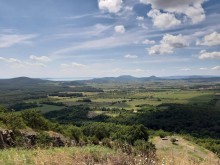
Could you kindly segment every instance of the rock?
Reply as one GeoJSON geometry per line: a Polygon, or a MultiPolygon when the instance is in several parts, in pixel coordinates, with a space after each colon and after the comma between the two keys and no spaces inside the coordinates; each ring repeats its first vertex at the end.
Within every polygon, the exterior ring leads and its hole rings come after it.
{"type": "MultiPolygon", "coordinates": [[[[15,134],[12,130],[6,129],[4,129],[0,128],[0,149],[3,149],[11,147],[15,147],[15,146],[18,141],[15,139],[19,137],[21,141],[19,141],[19,146],[22,146],[27,148],[31,148],[36,145],[37,137],[39,133],[31,129],[20,130],[16,133],[16,137],[15,138],[15,134]]],[[[51,131],[47,131],[48,134],[51,139],[51,144],[49,144],[53,147],[58,147],[71,146],[76,145],[76,143],[75,141],[68,138],[59,133],[51,131]]]]}
{"type": "Polygon", "coordinates": [[[30,129],[25,129],[27,130],[20,130],[21,135],[24,141],[24,145],[25,147],[30,148],[36,144],[37,135],[38,133],[30,129]]]}
{"type": "Polygon", "coordinates": [[[50,131],[47,132],[51,139],[51,146],[56,147],[72,146],[71,145],[71,139],[65,137],[61,134],[56,132],[50,131]]]}
{"type": "Polygon", "coordinates": [[[13,131],[8,129],[4,129],[0,128],[0,148],[2,149],[15,146],[15,137],[13,131]]]}

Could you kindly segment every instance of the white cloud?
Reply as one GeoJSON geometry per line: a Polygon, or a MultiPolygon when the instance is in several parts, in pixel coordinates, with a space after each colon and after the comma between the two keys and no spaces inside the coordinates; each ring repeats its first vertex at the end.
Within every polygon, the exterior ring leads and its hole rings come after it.
{"type": "Polygon", "coordinates": [[[134,39],[137,41],[143,40],[145,38],[143,34],[143,32],[139,31],[134,31],[136,32],[128,33],[125,35],[119,35],[115,34],[114,36],[109,36],[101,38],[90,40],[83,42],[74,43],[68,47],[67,47],[60,49],[57,50],[52,53],[51,54],[52,57],[58,57],[62,58],[66,56],[64,54],[70,53],[70,52],[72,53],[76,51],[95,50],[106,49],[119,47],[123,46],[132,45],[134,44],[134,39]]]}
{"type": "Polygon", "coordinates": [[[214,70],[219,70],[220,68],[220,66],[216,66],[210,69],[214,70]]]}
{"type": "Polygon", "coordinates": [[[64,64],[61,64],[61,67],[66,68],[72,67],[77,68],[85,68],[86,66],[86,65],[79,63],[73,62],[69,64],[62,63],[64,64]]]}
{"type": "Polygon", "coordinates": [[[128,54],[124,56],[125,58],[134,59],[139,57],[136,55],[128,54]]]}
{"type": "Polygon", "coordinates": [[[203,2],[207,1],[205,0],[171,0],[167,1],[161,0],[140,0],[140,2],[149,5],[151,5],[152,9],[163,10],[163,11],[168,13],[169,14],[184,14],[186,18],[190,20],[192,22],[190,23],[196,24],[204,20],[206,16],[205,17],[205,12],[202,6],[203,2]]]}
{"type": "Polygon", "coordinates": [[[179,70],[183,71],[191,71],[191,69],[189,68],[184,68],[179,70]]]}
{"type": "Polygon", "coordinates": [[[24,67],[28,66],[39,67],[46,67],[48,66],[44,64],[39,62],[32,63],[30,62],[24,62],[23,68],[24,67]]]}
{"type": "Polygon", "coordinates": [[[146,30],[147,29],[149,28],[144,24],[146,23],[139,23],[138,26],[141,27],[146,30]]]}
{"type": "Polygon", "coordinates": [[[125,11],[133,11],[133,7],[129,6],[126,6],[125,9],[125,11]]]}
{"type": "Polygon", "coordinates": [[[8,58],[0,57],[0,61],[2,61],[8,63],[23,63],[19,60],[14,58],[8,58]]]}
{"type": "Polygon", "coordinates": [[[155,45],[147,49],[149,54],[152,55],[166,54],[170,54],[173,53],[173,47],[169,46],[171,45],[165,44],[161,44],[159,45],[155,45]]]}
{"type": "Polygon", "coordinates": [[[72,65],[68,64],[61,64],[61,67],[66,68],[66,67],[70,67],[72,65]]]}
{"type": "Polygon", "coordinates": [[[112,13],[116,13],[120,11],[121,10],[123,1],[121,0],[98,0],[98,5],[100,10],[108,11],[108,12],[112,13]]]}
{"type": "Polygon", "coordinates": [[[2,61],[9,64],[14,67],[26,67],[30,66],[43,67],[47,67],[45,64],[38,62],[21,61],[21,60],[13,58],[8,58],[0,57],[0,61],[2,61]]]}
{"type": "Polygon", "coordinates": [[[199,59],[220,59],[220,52],[206,52],[206,50],[203,50],[200,52],[199,59]]]}
{"type": "Polygon", "coordinates": [[[31,43],[30,39],[34,38],[37,36],[32,34],[26,35],[10,34],[2,34],[4,35],[0,35],[0,48],[5,48],[10,47],[17,44],[31,43]]]}
{"type": "Polygon", "coordinates": [[[208,68],[198,68],[201,70],[208,70],[208,68]]]}
{"type": "Polygon", "coordinates": [[[161,13],[159,10],[153,9],[149,11],[147,15],[151,18],[152,18],[153,24],[155,26],[159,28],[164,29],[173,27],[177,26],[181,24],[181,21],[177,19],[176,18],[174,14],[170,13],[161,13]]]}
{"type": "Polygon", "coordinates": [[[189,44],[187,40],[187,37],[181,35],[181,34],[174,36],[176,35],[165,34],[163,37],[162,42],[161,40],[162,45],[163,43],[165,44],[169,44],[171,47],[176,48],[180,48],[188,46],[189,44]]]}
{"type": "Polygon", "coordinates": [[[203,21],[206,18],[204,10],[201,5],[202,4],[196,4],[193,6],[189,6],[182,10],[181,12],[185,14],[190,20],[191,18],[191,22],[194,24],[196,24],[203,21]]]}
{"type": "Polygon", "coordinates": [[[136,19],[136,20],[141,21],[145,20],[143,19],[145,18],[141,16],[137,16],[136,19]]]}
{"type": "Polygon", "coordinates": [[[188,46],[190,44],[187,42],[187,38],[186,36],[182,36],[181,34],[175,36],[175,35],[166,34],[162,37],[164,38],[159,42],[162,44],[152,46],[152,47],[148,49],[148,51],[150,55],[159,54],[169,54],[173,53],[174,48],[180,48],[188,46]]]}
{"type": "Polygon", "coordinates": [[[51,60],[49,57],[45,56],[39,56],[31,55],[29,58],[33,61],[46,62],[52,61],[51,60]]]}
{"type": "Polygon", "coordinates": [[[73,61],[72,66],[80,68],[82,68],[86,67],[86,65],[74,62],[73,61]]]}
{"type": "Polygon", "coordinates": [[[153,40],[149,40],[147,39],[142,42],[142,43],[147,45],[151,44],[155,44],[155,41],[153,40]]]}
{"type": "Polygon", "coordinates": [[[120,33],[124,33],[125,31],[125,27],[122,25],[119,25],[115,26],[114,30],[115,28],[115,32],[120,33]]]}
{"type": "Polygon", "coordinates": [[[197,41],[197,45],[204,45],[211,46],[220,45],[220,33],[216,32],[214,32],[210,34],[205,36],[204,37],[202,41],[203,42],[197,41]]]}
{"type": "Polygon", "coordinates": [[[133,71],[138,72],[144,72],[146,70],[140,69],[138,69],[138,68],[133,71]]]}

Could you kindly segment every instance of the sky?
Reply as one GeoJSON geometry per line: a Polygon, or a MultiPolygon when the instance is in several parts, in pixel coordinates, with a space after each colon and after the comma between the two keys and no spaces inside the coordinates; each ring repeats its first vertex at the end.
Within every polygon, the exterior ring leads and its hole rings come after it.
{"type": "Polygon", "coordinates": [[[36,0],[0,0],[0,78],[5,78],[18,77],[22,76],[43,78],[86,77],[104,77],[126,75],[132,75],[138,77],[145,77],[153,75],[160,76],[187,75],[213,75],[220,76],[220,0],[36,0]]]}

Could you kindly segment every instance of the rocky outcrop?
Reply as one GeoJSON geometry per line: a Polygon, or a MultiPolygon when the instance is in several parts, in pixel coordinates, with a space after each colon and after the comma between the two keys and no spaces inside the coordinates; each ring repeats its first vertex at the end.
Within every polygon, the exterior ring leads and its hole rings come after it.
{"type": "Polygon", "coordinates": [[[48,134],[51,139],[51,146],[56,147],[70,146],[71,144],[71,139],[65,137],[61,134],[56,132],[50,131],[47,132],[48,134]]]}
{"type": "Polygon", "coordinates": [[[38,133],[32,130],[27,129],[25,130],[20,130],[21,137],[23,141],[23,146],[27,148],[30,148],[36,144],[37,135],[38,133]]]}
{"type": "MultiPolygon", "coordinates": [[[[0,128],[0,149],[2,149],[12,147],[16,147],[16,144],[18,144],[18,138],[19,140],[19,146],[25,147],[26,148],[30,148],[34,147],[37,143],[37,139],[39,135],[41,134],[31,129],[20,130],[15,134],[12,130],[0,128]]],[[[47,146],[56,147],[73,146],[75,143],[75,141],[71,140],[72,139],[66,137],[59,133],[51,131],[47,131],[49,132],[46,132],[50,138],[50,144],[47,146]]]]}
{"type": "Polygon", "coordinates": [[[15,144],[15,136],[12,130],[4,129],[0,128],[0,148],[3,149],[9,147],[13,147],[15,144]]]}

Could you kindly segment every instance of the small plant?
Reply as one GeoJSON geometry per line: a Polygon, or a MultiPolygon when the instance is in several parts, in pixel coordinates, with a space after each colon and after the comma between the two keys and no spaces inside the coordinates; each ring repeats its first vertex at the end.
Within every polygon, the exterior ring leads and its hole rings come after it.
{"type": "Polygon", "coordinates": [[[45,147],[49,146],[52,140],[50,136],[49,137],[48,133],[44,132],[41,132],[37,135],[36,144],[41,147],[45,147]]]}
{"type": "Polygon", "coordinates": [[[160,130],[156,133],[158,134],[160,138],[164,138],[169,135],[167,134],[169,133],[162,131],[164,130],[160,130]]]}
{"type": "Polygon", "coordinates": [[[99,143],[99,139],[95,136],[91,137],[90,140],[91,144],[98,145],[99,143]]]}
{"type": "Polygon", "coordinates": [[[177,141],[179,141],[175,138],[173,137],[169,140],[173,143],[171,144],[176,144],[177,141]]]}

